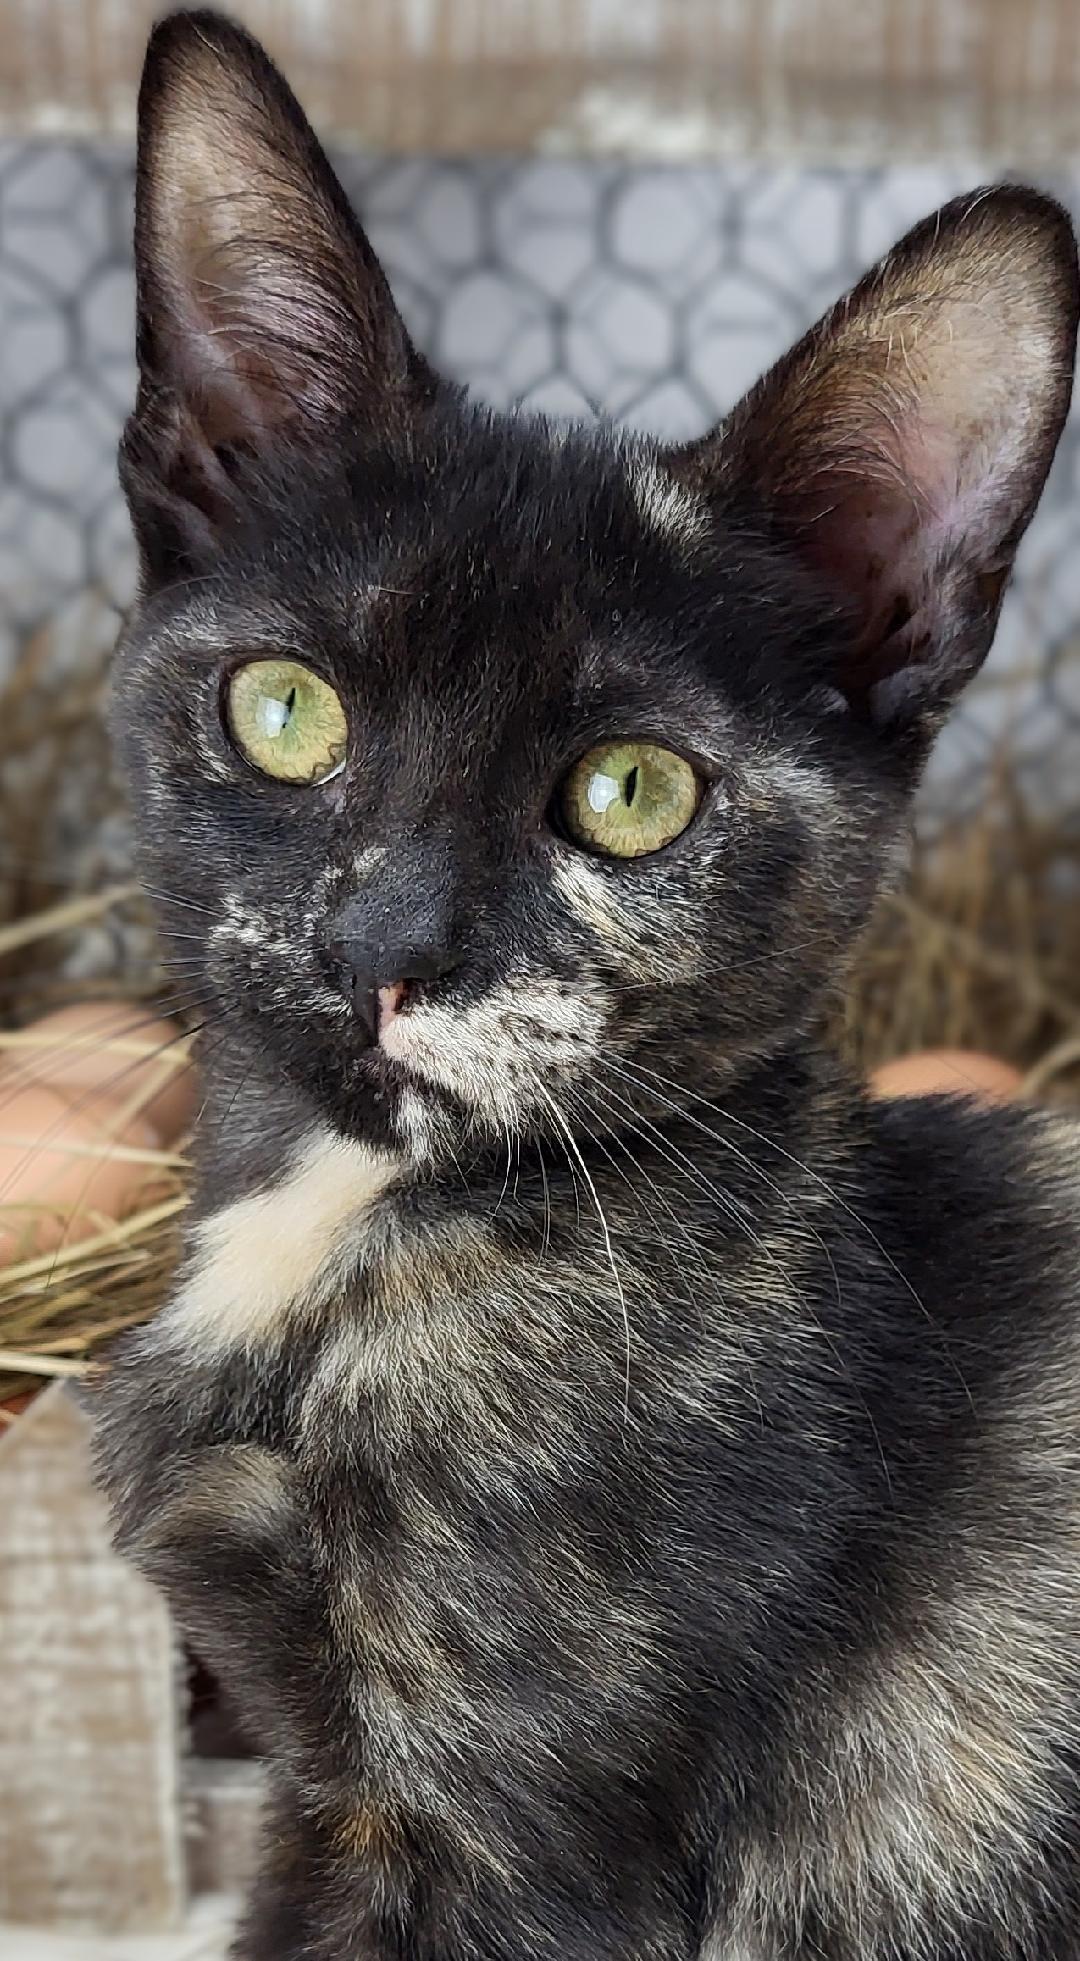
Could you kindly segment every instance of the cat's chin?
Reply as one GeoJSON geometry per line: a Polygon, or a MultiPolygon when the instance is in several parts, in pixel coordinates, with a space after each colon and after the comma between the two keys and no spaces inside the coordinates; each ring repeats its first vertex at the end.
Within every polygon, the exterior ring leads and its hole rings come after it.
{"type": "Polygon", "coordinates": [[[373,1108],[395,1111],[403,1095],[415,1093],[421,1080],[416,1072],[405,1061],[387,1054],[380,1045],[373,1045],[358,1056],[350,1070],[350,1095],[356,1104],[358,1116],[373,1108]]]}
{"type": "Polygon", "coordinates": [[[440,1096],[423,1074],[400,1058],[387,1053],[381,1045],[374,1045],[357,1058],[350,1071],[348,1084],[333,1115],[336,1125],[356,1140],[392,1148],[413,1162],[429,1164],[439,1157],[451,1125],[449,1114],[440,1096]]]}
{"type": "Polygon", "coordinates": [[[350,1056],[342,1070],[335,1070],[327,1087],[335,1121],[359,1138],[370,1138],[375,1131],[383,1137],[393,1127],[402,1097],[415,1088],[415,1078],[407,1067],[373,1046],[350,1056]]]}
{"type": "Polygon", "coordinates": [[[415,1166],[428,1168],[453,1161],[464,1137],[487,1134],[502,1140],[508,1126],[516,1128],[519,1113],[507,1103],[501,1122],[459,1083],[445,1081],[426,1051],[411,1057],[406,1048],[378,1043],[360,1056],[350,1090],[345,1126],[356,1139],[394,1149],[415,1166]]]}

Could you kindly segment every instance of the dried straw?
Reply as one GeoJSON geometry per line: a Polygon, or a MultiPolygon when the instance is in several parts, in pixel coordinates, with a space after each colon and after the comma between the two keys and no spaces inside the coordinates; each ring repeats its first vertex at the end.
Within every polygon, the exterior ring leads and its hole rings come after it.
{"type": "MultiPolygon", "coordinates": [[[[89,1045],[117,1059],[108,1087],[115,1099],[115,1111],[97,1140],[72,1143],[48,1133],[35,1143],[86,1160],[88,1175],[99,1158],[115,1159],[139,1168],[128,1216],[118,1222],[95,1214],[85,1204],[28,1206],[23,1199],[5,1205],[0,1186],[0,1228],[26,1246],[0,1267],[0,1405],[47,1377],[82,1373],[95,1349],[110,1336],[146,1318],[160,1304],[176,1261],[179,1216],[187,1202],[189,1174],[186,1140],[170,1151],[116,1141],[161,1089],[164,1074],[189,1065],[188,1044],[182,1039],[158,1047],[137,1036],[147,1016],[144,1004],[135,1001],[130,1032],[114,1033],[95,1044],[86,1034],[45,1037],[33,1029],[0,1032],[0,1078],[15,1086],[55,1082],[89,1045]],[[36,1251],[36,1218],[50,1214],[63,1234],[57,1246],[36,1251]]],[[[44,911],[37,920],[43,940],[60,926],[72,908],[65,904],[44,911]]],[[[77,1113],[92,1092],[73,1091],[70,1102],[77,1113]]],[[[112,896],[112,904],[125,902],[124,891],[112,896]]],[[[6,1101],[0,1090],[0,1119],[6,1101]]]]}
{"type": "Polygon", "coordinates": [[[856,961],[837,1021],[838,1040],[864,1072],[919,1048],[944,1046],[983,1050],[1015,1064],[1025,1075],[1024,1094],[1057,1103],[1080,1103],[1080,811],[1068,809],[1045,815],[1031,800],[1028,775],[1004,752],[996,759],[979,811],[914,844],[910,873],[901,890],[882,900],[856,961]]]}

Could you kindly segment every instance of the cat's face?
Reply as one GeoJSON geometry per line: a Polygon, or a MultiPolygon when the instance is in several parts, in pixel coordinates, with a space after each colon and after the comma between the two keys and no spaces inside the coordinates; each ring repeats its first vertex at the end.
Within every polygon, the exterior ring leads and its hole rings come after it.
{"type": "Polygon", "coordinates": [[[948,699],[984,655],[1014,545],[1038,494],[1067,403],[1076,294],[1068,231],[1057,209],[1022,193],[1002,194],[912,236],[888,268],[786,362],[722,432],[682,451],[484,414],[437,381],[410,346],[368,249],[282,83],[244,36],[173,20],[154,37],[142,102],[139,239],[142,393],[125,441],[124,474],[145,560],[144,595],[117,658],[115,726],[135,812],[142,870],[201,1009],[246,1048],[252,1069],[289,1080],[338,1128],[427,1156],[476,1131],[496,1137],[603,1112],[617,1129],[638,1063],[691,1082],[704,1054],[733,1072],[802,1028],[847,955],[892,851],[925,747],[948,699]],[[907,325],[907,367],[891,372],[884,335],[907,325]]]}
{"type": "Polygon", "coordinates": [[[704,1042],[735,1060],[784,1038],[835,963],[866,907],[903,802],[898,783],[879,779],[874,739],[854,725],[827,677],[836,630],[814,589],[749,527],[718,527],[702,497],[664,477],[648,448],[495,421],[452,404],[430,418],[423,446],[350,469],[341,458],[290,481],[286,497],[235,534],[207,573],[152,603],[120,656],[118,721],[147,884],[174,897],[160,912],[194,961],[191,988],[241,1023],[265,1064],[317,1088],[334,1120],[350,1129],[380,1123],[387,1097],[415,1141],[435,1107],[507,1132],[597,1075],[617,1108],[619,1056],[649,1046],[657,1063],[704,1042]],[[313,783],[279,778],[265,717],[297,679],[298,769],[325,768],[313,783]],[[293,662],[333,690],[306,711],[293,662]],[[357,969],[385,999],[374,1002],[357,998],[357,969]],[[322,754],[322,715],[335,717],[331,749],[322,754]],[[257,691],[254,720],[243,698],[246,673],[257,691]]]}

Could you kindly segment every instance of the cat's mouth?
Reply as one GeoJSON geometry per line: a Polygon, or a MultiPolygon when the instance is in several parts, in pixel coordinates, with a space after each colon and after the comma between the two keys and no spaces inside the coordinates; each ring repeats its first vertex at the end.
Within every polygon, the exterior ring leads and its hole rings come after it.
{"type": "Polygon", "coordinates": [[[416,983],[404,980],[398,980],[386,985],[354,986],[351,992],[351,1003],[357,1023],[373,1050],[378,1050],[382,1044],[384,1035],[398,1016],[408,1012],[416,990],[416,983]]]}
{"type": "Polygon", "coordinates": [[[419,1002],[405,1001],[380,1022],[377,1037],[365,1053],[365,1060],[372,1075],[382,1083],[415,1086],[419,1083],[430,1082],[445,1087],[446,1066],[440,1051],[443,1045],[438,1033],[424,1028],[431,1016],[425,1016],[419,1002]]]}
{"type": "Polygon", "coordinates": [[[512,1129],[551,1100],[553,1094],[594,1062],[605,1021],[602,1005],[586,991],[546,977],[531,975],[503,983],[482,997],[464,1004],[422,993],[403,1001],[380,1029],[378,1042],[372,1052],[372,1068],[388,1070],[385,1080],[417,1088],[423,1083],[439,1097],[447,1096],[496,1134],[512,1129]]]}
{"type": "Polygon", "coordinates": [[[390,1100],[403,1091],[421,1089],[429,1079],[423,1069],[405,1053],[392,1051],[379,1040],[366,1046],[353,1058],[354,1082],[364,1091],[374,1091],[381,1100],[390,1100]]]}
{"type": "Polygon", "coordinates": [[[448,1123],[453,1127],[453,1116],[446,1097],[430,1079],[404,1059],[388,1053],[380,1043],[373,1043],[355,1053],[334,1100],[344,1129],[366,1140],[373,1134],[405,1144],[409,1155],[428,1155],[436,1133],[444,1134],[448,1123]],[[425,1151],[414,1150],[416,1133],[424,1132],[425,1151]]]}

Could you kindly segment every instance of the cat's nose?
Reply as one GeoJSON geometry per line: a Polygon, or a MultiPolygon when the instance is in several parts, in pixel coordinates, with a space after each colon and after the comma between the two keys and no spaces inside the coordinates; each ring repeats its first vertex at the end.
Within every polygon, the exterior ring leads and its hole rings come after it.
{"type": "Polygon", "coordinates": [[[331,952],[356,1016],[372,1043],[376,1042],[391,1019],[407,1002],[415,986],[442,978],[460,965],[461,953],[447,946],[415,943],[392,948],[342,939],[331,943],[331,952]]]}

